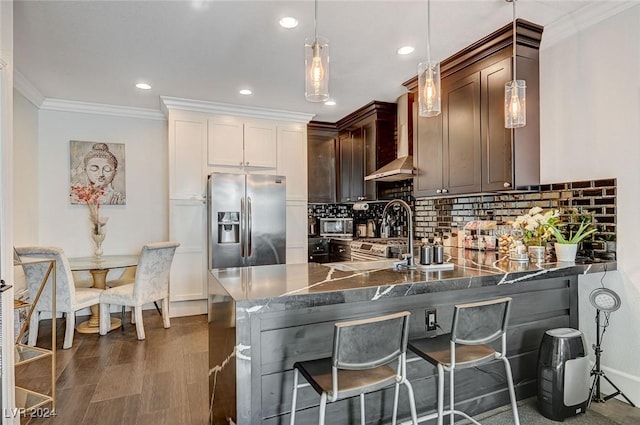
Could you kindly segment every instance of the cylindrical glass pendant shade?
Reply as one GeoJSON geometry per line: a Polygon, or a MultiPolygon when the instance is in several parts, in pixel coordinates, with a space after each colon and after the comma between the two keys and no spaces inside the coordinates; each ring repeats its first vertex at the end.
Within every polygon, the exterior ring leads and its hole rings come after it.
{"type": "Polygon", "coordinates": [[[312,102],[323,102],[329,100],[329,47],[328,40],[322,37],[314,37],[305,39],[305,99],[312,102]]]}
{"type": "Polygon", "coordinates": [[[440,75],[440,63],[421,62],[418,67],[418,87],[419,115],[425,117],[432,117],[440,114],[441,110],[441,98],[440,75]]]}
{"type": "Polygon", "coordinates": [[[518,128],[526,125],[526,84],[525,80],[513,80],[505,84],[505,128],[518,128]]]}

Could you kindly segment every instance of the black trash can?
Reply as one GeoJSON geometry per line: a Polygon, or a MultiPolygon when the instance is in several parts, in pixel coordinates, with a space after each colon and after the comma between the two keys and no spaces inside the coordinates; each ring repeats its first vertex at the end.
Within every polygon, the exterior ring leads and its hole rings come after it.
{"type": "Polygon", "coordinates": [[[586,411],[589,395],[589,361],[586,355],[583,333],[578,330],[570,328],[558,328],[545,331],[541,343],[538,358],[537,382],[538,390],[538,406],[541,413],[546,417],[552,420],[559,421],[586,411]]]}

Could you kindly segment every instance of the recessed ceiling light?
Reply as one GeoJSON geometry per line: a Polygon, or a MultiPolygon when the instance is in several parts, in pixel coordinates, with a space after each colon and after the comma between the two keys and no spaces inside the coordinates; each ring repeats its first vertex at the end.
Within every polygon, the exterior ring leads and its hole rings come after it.
{"type": "Polygon", "coordinates": [[[148,90],[152,88],[149,84],[145,83],[138,83],[137,82],[136,87],[143,90],[148,90]]]}
{"type": "Polygon", "coordinates": [[[324,105],[329,106],[335,106],[336,104],[337,103],[333,100],[329,100],[325,102],[324,101],[324,105]]]}
{"type": "Polygon", "coordinates": [[[402,46],[404,47],[400,47],[397,51],[397,54],[402,55],[406,55],[411,53],[414,52],[414,47],[410,46],[402,46]]]}
{"type": "Polygon", "coordinates": [[[279,20],[279,23],[281,27],[289,29],[297,27],[298,23],[297,19],[293,17],[284,17],[279,20]]]}
{"type": "Polygon", "coordinates": [[[245,95],[251,95],[252,93],[252,91],[248,89],[243,89],[239,91],[240,94],[245,95]]]}

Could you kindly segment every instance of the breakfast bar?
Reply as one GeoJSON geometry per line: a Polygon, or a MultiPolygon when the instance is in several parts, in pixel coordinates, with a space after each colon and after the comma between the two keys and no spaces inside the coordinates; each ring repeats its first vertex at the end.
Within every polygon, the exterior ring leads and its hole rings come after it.
{"type": "MultiPolygon", "coordinates": [[[[433,271],[397,269],[388,261],[279,265],[210,270],[209,275],[209,378],[211,423],[260,424],[288,424],[291,404],[292,366],[297,361],[330,356],[334,322],[406,310],[411,312],[410,339],[448,333],[455,304],[506,296],[513,297],[507,352],[512,365],[517,397],[521,399],[535,395],[537,351],[544,331],[553,328],[578,326],[578,275],[616,270],[616,261],[552,262],[514,262],[493,252],[451,248],[445,252],[445,261],[454,264],[453,269],[433,271]],[[427,310],[436,312],[437,330],[427,330],[425,318],[427,310]]],[[[475,414],[509,403],[502,364],[464,370],[456,375],[456,403],[463,410],[475,414]]],[[[436,407],[436,389],[435,368],[410,354],[408,360],[408,376],[413,386],[419,415],[434,411],[436,407]]],[[[367,420],[390,422],[393,402],[393,388],[366,395],[367,420]]],[[[306,388],[298,392],[296,424],[317,424],[319,397],[312,389],[306,388]]],[[[326,422],[332,424],[357,422],[359,406],[357,398],[327,404],[326,422]]],[[[409,416],[408,396],[401,390],[398,417],[403,420],[409,416]]]]}

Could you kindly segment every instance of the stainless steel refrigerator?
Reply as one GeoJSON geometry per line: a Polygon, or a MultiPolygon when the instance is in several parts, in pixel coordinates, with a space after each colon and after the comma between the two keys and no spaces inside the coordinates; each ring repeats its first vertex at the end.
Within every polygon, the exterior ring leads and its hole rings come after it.
{"type": "Polygon", "coordinates": [[[275,264],[283,264],[287,261],[285,255],[286,235],[286,181],[284,176],[266,175],[254,175],[219,173],[211,173],[208,178],[208,190],[207,197],[208,209],[209,269],[275,264]]]}

